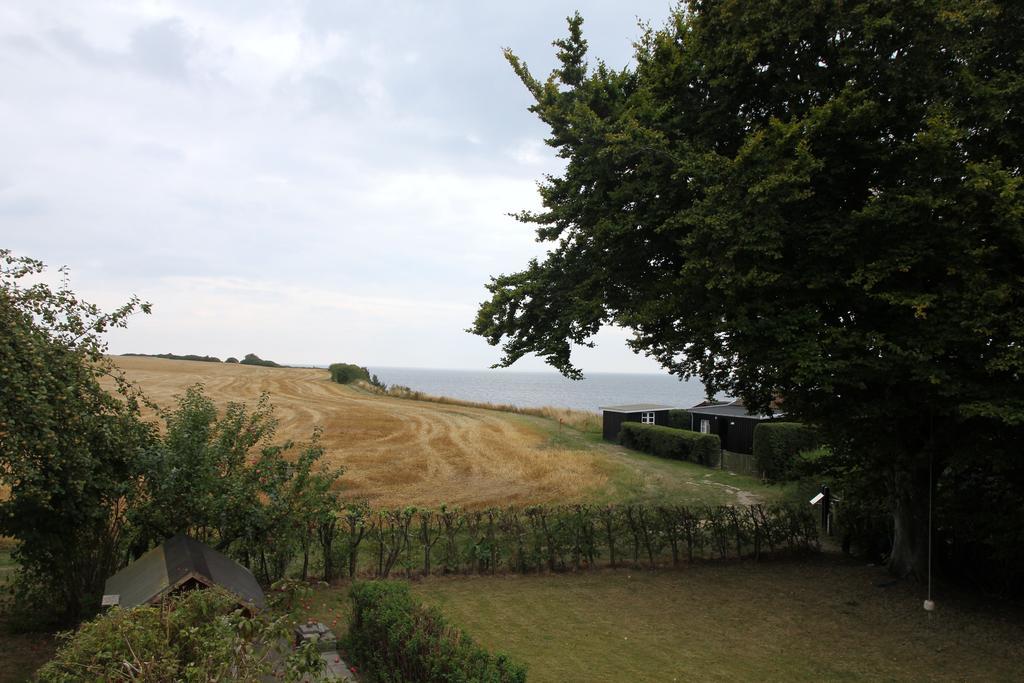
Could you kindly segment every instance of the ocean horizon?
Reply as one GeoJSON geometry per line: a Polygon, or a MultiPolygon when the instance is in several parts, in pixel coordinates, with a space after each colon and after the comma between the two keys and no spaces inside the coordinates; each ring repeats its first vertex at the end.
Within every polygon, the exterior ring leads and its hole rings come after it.
{"type": "Polygon", "coordinates": [[[678,408],[690,407],[702,401],[706,395],[703,386],[698,379],[683,380],[667,374],[649,373],[622,373],[600,372],[586,373],[583,380],[569,380],[556,372],[485,369],[438,369],[378,366],[367,366],[369,371],[387,385],[401,385],[429,394],[476,402],[514,405],[520,407],[538,407],[549,406],[596,412],[603,406],[636,403],[656,403],[678,408]]]}

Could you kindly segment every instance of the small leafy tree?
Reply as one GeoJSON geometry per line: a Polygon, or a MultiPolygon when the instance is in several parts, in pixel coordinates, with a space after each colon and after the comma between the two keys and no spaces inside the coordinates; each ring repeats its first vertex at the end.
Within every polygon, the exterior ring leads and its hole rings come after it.
{"type": "Polygon", "coordinates": [[[282,577],[292,558],[301,551],[304,559],[303,574],[308,567],[309,553],[319,523],[339,510],[335,485],[344,470],[323,465],[319,430],[314,430],[310,442],[300,447],[292,441],[272,443],[277,423],[267,394],[262,396],[253,410],[240,403],[229,403],[221,416],[201,385],[193,385],[179,398],[177,407],[163,416],[167,428],[159,446],[148,455],[142,485],[146,496],[131,516],[137,527],[136,554],[174,534],[182,532],[230,553],[252,568],[266,584],[282,577]]]}
{"type": "Polygon", "coordinates": [[[144,454],[154,442],[154,431],[139,418],[139,397],[105,356],[104,331],[125,325],[132,312],[149,312],[151,306],[135,298],[109,314],[80,299],[70,288],[66,275],[57,289],[37,280],[45,270],[41,262],[0,251],[0,443],[0,534],[17,539],[17,599],[20,606],[43,618],[72,624],[98,603],[104,580],[118,568],[123,552],[126,512],[136,498],[144,454]],[[100,377],[114,378],[115,392],[108,392],[99,384],[100,377]]]}

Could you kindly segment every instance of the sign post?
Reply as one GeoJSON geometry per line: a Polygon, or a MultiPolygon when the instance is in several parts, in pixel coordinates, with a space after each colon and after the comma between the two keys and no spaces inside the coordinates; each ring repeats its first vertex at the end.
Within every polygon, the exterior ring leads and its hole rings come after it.
{"type": "Polygon", "coordinates": [[[828,485],[822,485],[821,490],[816,496],[809,501],[811,505],[816,505],[821,504],[821,525],[827,535],[832,536],[831,525],[831,494],[828,485]]]}

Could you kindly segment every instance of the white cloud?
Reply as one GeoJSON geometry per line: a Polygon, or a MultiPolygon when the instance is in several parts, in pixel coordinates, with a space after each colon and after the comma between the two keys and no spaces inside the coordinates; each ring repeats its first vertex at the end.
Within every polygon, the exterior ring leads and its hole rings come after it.
{"type": "MultiPolygon", "coordinates": [[[[522,268],[530,257],[543,253],[531,230],[506,214],[539,205],[534,182],[563,164],[542,142],[546,130],[526,109],[530,99],[501,56],[500,47],[511,44],[540,76],[554,63],[550,41],[561,34],[573,4],[544,2],[507,7],[468,3],[394,3],[382,7],[317,0],[307,2],[163,0],[40,3],[27,0],[0,5],[0,142],[0,244],[56,265],[68,264],[85,295],[114,306],[134,291],[154,302],[156,312],[111,338],[117,351],[237,354],[252,351],[288,362],[327,362],[344,358],[381,365],[488,366],[499,354],[466,332],[489,276],[522,268]]],[[[585,11],[590,44],[613,65],[625,62],[639,8],[602,5],[585,11]]],[[[598,370],[637,368],[637,360],[613,333],[598,352],[582,351],[598,370]]],[[[646,15],[658,20],[666,8],[652,2],[646,15]]]]}

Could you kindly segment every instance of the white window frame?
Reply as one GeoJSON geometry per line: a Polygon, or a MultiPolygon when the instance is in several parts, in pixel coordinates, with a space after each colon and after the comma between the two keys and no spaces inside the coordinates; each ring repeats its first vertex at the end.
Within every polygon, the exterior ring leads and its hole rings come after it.
{"type": "Polygon", "coordinates": [[[641,412],[641,424],[655,424],[655,412],[651,411],[641,412]]]}
{"type": "Polygon", "coordinates": [[[710,420],[705,419],[701,419],[700,426],[700,432],[706,434],[710,433],[710,420]]]}

